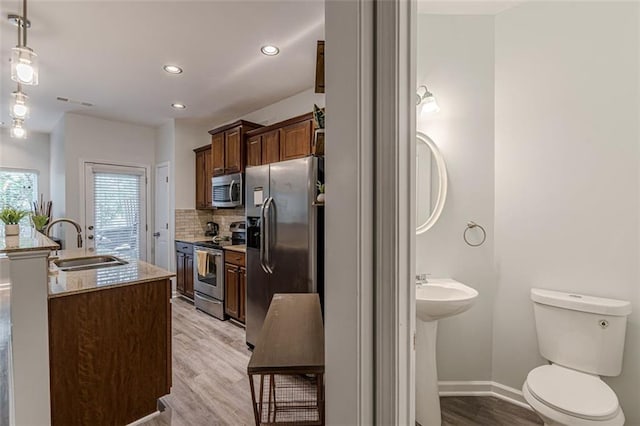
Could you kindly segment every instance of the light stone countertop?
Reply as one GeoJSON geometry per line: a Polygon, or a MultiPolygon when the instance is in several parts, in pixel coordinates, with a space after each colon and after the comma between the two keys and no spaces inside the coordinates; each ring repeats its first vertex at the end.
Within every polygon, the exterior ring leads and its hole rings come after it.
{"type": "Polygon", "coordinates": [[[98,253],[94,251],[79,249],[71,249],[69,250],[59,250],[56,257],[61,259],[93,256],[103,254],[111,254],[129,262],[125,265],[113,266],[97,269],[63,272],[50,261],[48,285],[49,298],[51,298],[127,285],[132,285],[171,278],[176,274],[145,262],[134,259],[128,259],[121,256],[117,253],[103,252],[98,253]]]}
{"type": "Polygon", "coordinates": [[[223,247],[224,250],[228,250],[237,252],[246,253],[246,245],[242,244],[244,245],[232,245],[223,247]]]}
{"type": "Polygon", "coordinates": [[[0,236],[0,253],[9,253],[26,251],[49,250],[58,248],[58,244],[54,242],[41,233],[32,228],[21,228],[20,235],[14,236],[4,236],[4,226],[0,225],[2,229],[2,233],[0,236]]]}

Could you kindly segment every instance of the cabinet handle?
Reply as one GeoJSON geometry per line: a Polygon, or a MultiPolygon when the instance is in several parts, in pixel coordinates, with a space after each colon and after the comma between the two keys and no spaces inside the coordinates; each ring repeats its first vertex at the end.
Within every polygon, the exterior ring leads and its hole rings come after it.
{"type": "Polygon", "coordinates": [[[215,171],[224,171],[224,168],[219,167],[217,168],[212,169],[215,171]]]}

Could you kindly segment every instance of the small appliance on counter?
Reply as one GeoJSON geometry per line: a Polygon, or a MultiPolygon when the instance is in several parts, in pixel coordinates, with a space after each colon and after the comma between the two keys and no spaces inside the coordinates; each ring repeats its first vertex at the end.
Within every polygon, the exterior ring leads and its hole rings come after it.
{"type": "Polygon", "coordinates": [[[219,232],[219,225],[216,223],[211,221],[206,223],[205,237],[206,236],[217,236],[219,232]]]}

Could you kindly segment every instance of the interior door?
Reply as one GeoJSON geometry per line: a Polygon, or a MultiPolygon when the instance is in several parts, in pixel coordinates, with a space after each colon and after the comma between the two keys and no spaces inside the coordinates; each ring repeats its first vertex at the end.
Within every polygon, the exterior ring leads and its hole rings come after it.
{"type": "Polygon", "coordinates": [[[154,241],[155,247],[154,260],[154,264],[169,271],[170,248],[169,232],[169,212],[170,208],[169,197],[169,163],[156,166],[155,172],[155,220],[154,241]]]}
{"type": "Polygon", "coordinates": [[[85,247],[100,251],[113,253],[120,257],[134,259],[146,260],[146,234],[147,230],[146,213],[146,168],[93,163],[85,163],[85,229],[83,234],[85,238],[85,247]]]}

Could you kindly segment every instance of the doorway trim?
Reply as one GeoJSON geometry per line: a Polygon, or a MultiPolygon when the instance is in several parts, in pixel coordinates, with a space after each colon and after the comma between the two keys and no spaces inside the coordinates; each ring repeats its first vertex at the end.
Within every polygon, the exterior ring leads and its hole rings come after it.
{"type": "Polygon", "coordinates": [[[79,222],[83,231],[83,236],[86,236],[87,231],[86,226],[86,184],[85,186],[86,178],[85,168],[87,163],[92,163],[115,166],[144,168],[146,173],[145,190],[145,197],[146,201],[145,216],[147,227],[145,231],[145,239],[146,247],[145,249],[146,259],[150,259],[152,254],[151,247],[151,234],[149,231],[149,226],[152,222],[150,218],[150,200],[153,200],[149,178],[151,171],[151,166],[147,164],[119,162],[101,160],[93,159],[81,158],[78,160],[79,166],[79,181],[78,183],[80,196],[78,209],[79,213],[79,222]]]}
{"type": "Polygon", "coordinates": [[[389,1],[376,1],[376,75],[375,208],[376,221],[375,226],[375,275],[376,397],[376,424],[415,424],[415,288],[414,282],[415,260],[415,171],[415,114],[416,72],[415,55],[417,7],[415,1],[397,0],[389,1]]]}
{"type": "Polygon", "coordinates": [[[167,174],[169,190],[168,197],[168,209],[167,213],[168,227],[168,240],[167,249],[168,269],[172,271],[174,267],[173,263],[174,251],[174,220],[172,220],[172,207],[171,184],[172,180],[171,167],[171,161],[166,161],[155,164],[153,168],[154,170],[153,176],[154,180],[153,187],[153,215],[151,239],[153,245],[154,261],[155,265],[155,260],[156,240],[152,237],[157,225],[155,222],[155,216],[157,208],[156,202],[158,189],[155,185],[155,181],[157,177],[158,169],[163,167],[167,167],[167,174]]]}

